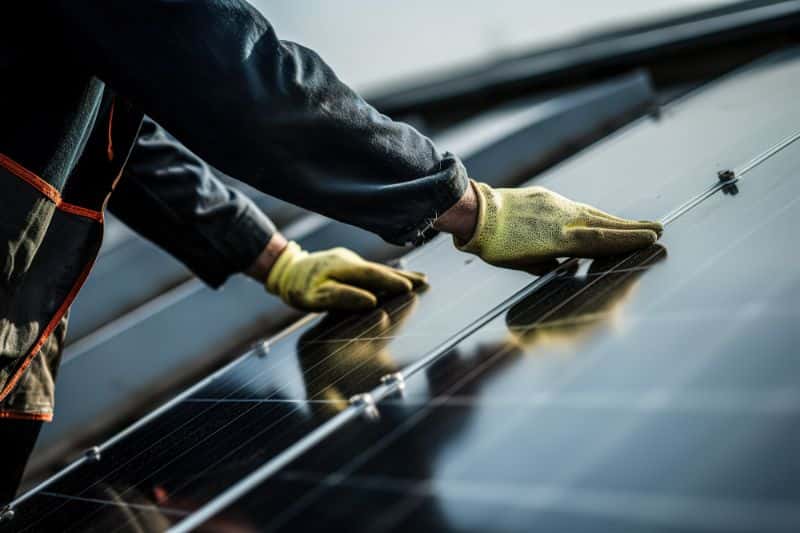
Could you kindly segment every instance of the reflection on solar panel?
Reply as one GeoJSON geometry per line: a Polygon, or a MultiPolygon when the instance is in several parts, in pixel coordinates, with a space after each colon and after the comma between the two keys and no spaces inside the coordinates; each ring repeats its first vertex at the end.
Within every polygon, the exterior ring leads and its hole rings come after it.
{"type": "Polygon", "coordinates": [[[368,316],[308,317],[265,348],[254,351],[191,390],[186,396],[105,445],[98,460],[88,460],[17,504],[14,529],[71,528],[109,532],[127,528],[188,529],[385,531],[413,528],[440,531],[705,530],[783,531],[800,529],[797,488],[800,399],[797,387],[797,300],[800,295],[796,230],[800,206],[800,109],[795,103],[800,70],[800,53],[793,51],[737,73],[669,108],[660,120],[646,119],[536,180],[556,190],[626,216],[661,216],[669,225],[660,245],[623,257],[600,261],[568,261],[542,278],[491,268],[456,251],[441,237],[406,258],[409,267],[429,273],[431,289],[394,301],[368,316]],[[736,173],[733,182],[717,183],[716,172],[727,167],[736,173]]]}

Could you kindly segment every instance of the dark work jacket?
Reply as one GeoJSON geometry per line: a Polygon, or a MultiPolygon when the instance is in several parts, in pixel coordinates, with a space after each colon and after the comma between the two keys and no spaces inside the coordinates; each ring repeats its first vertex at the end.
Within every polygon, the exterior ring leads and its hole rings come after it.
{"type": "MultiPolygon", "coordinates": [[[[0,45],[0,244],[6,245],[0,260],[0,417],[51,419],[52,391],[70,304],[86,277],[100,245],[104,207],[121,174],[145,112],[159,122],[193,152],[227,174],[282,199],[376,233],[392,243],[416,242],[432,220],[462,196],[467,184],[465,172],[457,157],[440,153],[430,141],[409,126],[384,117],[348,88],[315,53],[294,43],[279,40],[269,23],[251,6],[242,0],[144,0],[133,2],[98,0],[30,0],[5,6],[0,45]]],[[[229,227],[249,226],[259,235],[244,247],[225,248],[217,222],[231,217],[202,216],[191,222],[203,202],[180,180],[163,182],[161,202],[147,197],[153,173],[134,172],[120,184],[120,212],[124,219],[183,259],[213,286],[241,267],[254,247],[271,232],[269,224],[245,214],[229,227]],[[163,221],[163,238],[159,238],[155,219],[163,221]]],[[[237,200],[216,202],[212,208],[230,212],[247,209],[237,200]]]]}
{"type": "Polygon", "coordinates": [[[146,116],[133,150],[129,157],[122,176],[108,205],[108,210],[140,234],[162,247],[184,263],[208,285],[218,287],[231,275],[242,271],[251,265],[263,250],[275,231],[274,225],[252,200],[239,191],[225,184],[218,172],[186,148],[146,116]]]}

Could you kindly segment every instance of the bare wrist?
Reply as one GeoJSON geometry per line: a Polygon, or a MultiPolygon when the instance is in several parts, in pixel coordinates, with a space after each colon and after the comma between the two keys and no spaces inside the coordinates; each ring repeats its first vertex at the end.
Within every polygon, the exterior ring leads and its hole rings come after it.
{"type": "Polygon", "coordinates": [[[469,185],[460,199],[449,209],[435,220],[433,226],[436,230],[452,234],[459,242],[466,242],[470,240],[474,233],[478,217],[478,199],[474,187],[474,183],[470,180],[469,185]]]}
{"type": "Polygon", "coordinates": [[[281,254],[286,248],[288,242],[282,234],[275,232],[265,247],[250,267],[244,273],[263,284],[269,275],[270,270],[281,254]]]}

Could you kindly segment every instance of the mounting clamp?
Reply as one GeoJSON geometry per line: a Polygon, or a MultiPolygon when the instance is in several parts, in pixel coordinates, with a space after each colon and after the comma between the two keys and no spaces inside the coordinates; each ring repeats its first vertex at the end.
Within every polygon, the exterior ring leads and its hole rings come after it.
{"type": "Polygon", "coordinates": [[[404,377],[401,372],[396,372],[389,374],[385,375],[380,378],[380,381],[384,386],[393,388],[395,392],[396,390],[400,395],[404,394],[405,388],[406,383],[404,377]]]}
{"type": "Polygon", "coordinates": [[[359,408],[363,410],[363,414],[367,420],[372,421],[378,420],[380,418],[380,414],[375,403],[374,399],[370,393],[364,393],[352,396],[349,400],[349,404],[354,407],[359,408]]]}
{"type": "Polygon", "coordinates": [[[729,169],[725,169],[717,172],[718,180],[721,182],[729,182],[735,179],[736,175],[734,171],[729,169]]]}
{"type": "Polygon", "coordinates": [[[92,462],[98,462],[101,458],[101,452],[99,446],[94,446],[86,450],[85,455],[87,461],[92,462]]]}

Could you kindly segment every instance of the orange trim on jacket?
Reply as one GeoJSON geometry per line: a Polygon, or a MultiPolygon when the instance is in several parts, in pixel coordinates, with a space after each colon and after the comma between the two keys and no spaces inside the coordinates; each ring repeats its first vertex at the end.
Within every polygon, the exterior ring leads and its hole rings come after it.
{"type": "Polygon", "coordinates": [[[63,201],[60,193],[57,189],[40,177],[6,156],[0,153],[0,167],[4,168],[30,185],[56,204],[57,208],[63,211],[80,216],[92,219],[99,222],[103,221],[103,212],[77,206],[63,201]]]}
{"type": "Polygon", "coordinates": [[[112,97],[111,101],[108,124],[107,135],[107,157],[110,162],[114,159],[113,136],[113,118],[114,114],[116,97],[112,97]]]}
{"type": "MultiPolygon", "coordinates": [[[[57,326],[75,298],[89,274],[94,263],[94,258],[86,264],[68,293],[45,328],[20,365],[6,383],[0,394],[0,401],[4,400],[17,384],[28,367],[57,326]]],[[[103,224],[103,213],[64,202],[58,190],[35,174],[4,155],[0,153],[0,165],[38,190],[55,203],[57,208],[68,213],[92,219],[103,224]]]]}
{"type": "Polygon", "coordinates": [[[14,389],[24,372],[31,363],[33,359],[39,352],[44,344],[55,329],[70,306],[82,286],[93,266],[94,262],[93,260],[86,264],[83,270],[78,277],[67,295],[45,328],[37,341],[29,351],[19,368],[15,372],[13,376],[9,379],[0,394],[0,401],[4,400],[7,395],[14,389]]]}
{"type": "Polygon", "coordinates": [[[53,418],[53,413],[34,413],[11,411],[0,411],[0,420],[5,419],[30,420],[35,421],[51,422],[53,418]]]}

